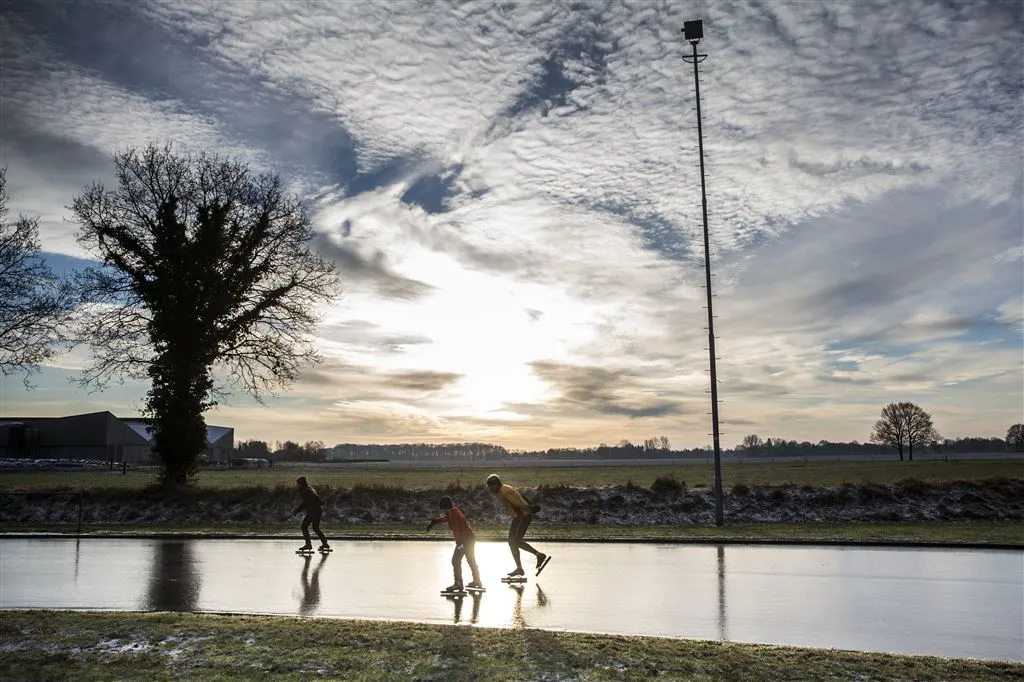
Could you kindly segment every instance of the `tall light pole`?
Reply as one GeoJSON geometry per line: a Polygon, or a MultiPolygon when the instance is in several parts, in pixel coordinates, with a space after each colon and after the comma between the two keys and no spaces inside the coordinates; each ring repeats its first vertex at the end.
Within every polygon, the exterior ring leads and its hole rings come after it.
{"type": "Polygon", "coordinates": [[[700,168],[706,284],[710,365],[711,398],[715,479],[716,526],[724,525],[722,493],[722,479],[716,363],[712,299],[712,288],[706,186],[698,69],[698,64],[706,59],[707,55],[698,54],[697,45],[703,37],[702,20],[685,21],[682,30],[684,37],[692,46],[692,56],[683,56],[683,60],[693,64],[695,84],[697,121],[700,168]]]}

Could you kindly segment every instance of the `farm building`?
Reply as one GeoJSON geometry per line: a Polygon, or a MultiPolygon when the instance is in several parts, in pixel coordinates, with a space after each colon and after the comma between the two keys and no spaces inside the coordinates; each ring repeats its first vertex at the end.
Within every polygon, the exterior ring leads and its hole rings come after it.
{"type": "MultiPolygon", "coordinates": [[[[120,418],[107,411],[61,417],[0,417],[0,458],[82,459],[135,464],[149,462],[152,458],[149,420],[138,418],[120,418]]],[[[212,461],[226,463],[233,448],[233,428],[207,425],[208,447],[204,455],[212,461]]]]}

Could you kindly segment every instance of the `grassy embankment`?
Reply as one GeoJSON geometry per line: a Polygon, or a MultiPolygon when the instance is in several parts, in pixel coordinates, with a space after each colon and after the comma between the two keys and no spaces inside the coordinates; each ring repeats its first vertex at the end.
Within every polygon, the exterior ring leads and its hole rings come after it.
{"type": "MultiPolygon", "coordinates": [[[[711,487],[714,481],[713,466],[703,463],[659,466],[612,466],[481,468],[364,468],[357,465],[343,465],[305,470],[296,465],[271,469],[202,469],[195,478],[196,487],[207,490],[234,490],[248,488],[294,487],[296,475],[307,475],[314,486],[331,488],[380,487],[414,490],[439,490],[482,487],[487,474],[497,473],[505,480],[517,486],[534,487],[563,485],[589,487],[634,485],[648,488],[658,477],[672,477],[692,488],[711,487]]],[[[979,480],[993,477],[1024,478],[1024,462],[1017,460],[954,460],[948,462],[927,460],[911,462],[879,462],[813,461],[805,463],[729,462],[723,464],[723,480],[726,490],[736,485],[784,485],[837,486],[846,483],[894,483],[907,479],[927,481],[979,480]]],[[[0,471],[0,491],[119,490],[137,490],[156,483],[156,470],[129,470],[126,475],[105,471],[94,472],[0,471]]]]}
{"type": "Polygon", "coordinates": [[[318,677],[352,680],[492,680],[525,679],[648,680],[742,680],[746,681],[821,680],[1024,680],[1024,664],[654,638],[596,635],[524,629],[499,630],[486,628],[301,618],[153,613],[86,613],[43,611],[26,612],[8,611],[0,621],[0,639],[5,645],[0,670],[1,679],[150,680],[297,680],[318,677]]]}
{"type": "MultiPolygon", "coordinates": [[[[493,470],[515,485],[530,487],[570,485],[583,487],[626,486],[650,487],[657,478],[670,477],[693,488],[708,487],[713,479],[711,465],[688,464],[665,466],[465,468],[437,469],[375,469],[343,466],[302,470],[290,467],[265,470],[202,470],[195,479],[196,490],[241,493],[294,488],[294,477],[301,471],[321,490],[340,489],[455,491],[481,487],[483,478],[493,470]]],[[[692,524],[625,526],[547,524],[541,519],[530,529],[533,537],[553,539],[639,539],[724,541],[747,540],[899,541],[1024,544],[1024,525],[1016,522],[971,521],[908,523],[730,523],[722,528],[692,524]]],[[[782,485],[837,486],[847,483],[896,483],[910,479],[921,481],[981,481],[992,478],[1022,478],[1024,463],[1010,460],[888,462],[726,463],[723,476],[727,490],[744,485],[782,485]]],[[[10,492],[142,490],[156,481],[152,470],[121,473],[80,471],[66,472],[8,471],[0,473],[0,493],[10,492]]],[[[175,524],[145,525],[89,523],[85,529],[88,533],[161,533],[295,535],[295,523],[270,525],[208,524],[175,524]]],[[[377,524],[340,525],[327,523],[326,531],[333,537],[427,537],[419,525],[377,524]]],[[[0,532],[68,531],[68,525],[12,524],[0,519],[0,532]]],[[[505,526],[480,523],[476,526],[482,539],[500,539],[506,531],[505,526]]]]}

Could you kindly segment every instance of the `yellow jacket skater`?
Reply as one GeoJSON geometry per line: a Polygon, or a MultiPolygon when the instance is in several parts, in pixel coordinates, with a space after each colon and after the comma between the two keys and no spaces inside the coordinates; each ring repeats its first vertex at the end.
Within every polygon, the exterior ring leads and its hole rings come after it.
{"type": "Polygon", "coordinates": [[[516,567],[507,577],[514,578],[524,576],[524,570],[521,563],[520,550],[526,551],[536,556],[536,576],[540,573],[550,560],[550,556],[537,550],[525,541],[524,537],[535,513],[539,510],[539,506],[531,504],[515,487],[502,483],[499,476],[492,474],[487,479],[486,484],[489,490],[501,499],[512,519],[509,531],[508,542],[516,567]]]}

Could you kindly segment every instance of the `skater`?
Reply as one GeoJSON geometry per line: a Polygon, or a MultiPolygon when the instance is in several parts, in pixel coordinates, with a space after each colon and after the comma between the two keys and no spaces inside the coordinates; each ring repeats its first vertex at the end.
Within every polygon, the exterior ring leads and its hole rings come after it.
{"type": "Polygon", "coordinates": [[[331,549],[326,537],[319,526],[323,507],[323,503],[317,494],[315,489],[309,486],[305,476],[296,479],[302,501],[292,514],[296,514],[300,511],[305,510],[305,515],[301,524],[301,528],[305,542],[298,551],[312,550],[311,538],[309,531],[310,524],[321,542],[320,550],[327,551],[331,549]]]}
{"type": "Polygon", "coordinates": [[[454,583],[443,591],[447,593],[463,592],[462,567],[462,560],[464,556],[470,567],[473,579],[466,587],[475,590],[483,590],[475,557],[475,534],[464,514],[459,508],[454,506],[452,499],[448,496],[443,496],[440,501],[440,508],[446,513],[432,519],[428,524],[427,530],[430,531],[435,524],[447,521],[456,543],[452,558],[452,562],[454,577],[454,583]]]}
{"type": "Polygon", "coordinates": [[[513,517],[509,530],[508,543],[517,568],[507,574],[507,578],[516,578],[524,576],[520,555],[520,550],[524,550],[536,556],[536,575],[539,575],[550,559],[550,556],[537,550],[525,541],[524,537],[535,513],[539,510],[539,506],[533,505],[513,486],[502,483],[499,476],[492,474],[487,478],[486,483],[489,490],[500,498],[507,508],[509,515],[513,517]]]}

